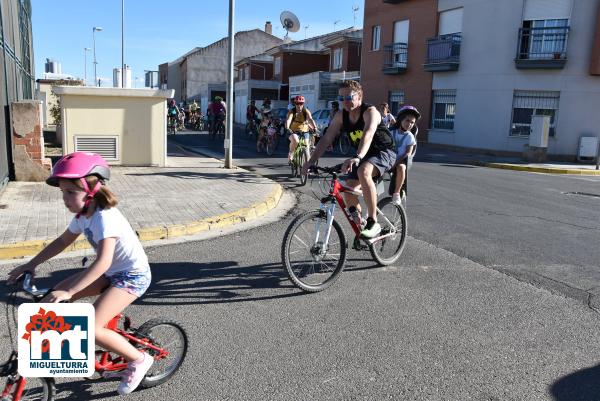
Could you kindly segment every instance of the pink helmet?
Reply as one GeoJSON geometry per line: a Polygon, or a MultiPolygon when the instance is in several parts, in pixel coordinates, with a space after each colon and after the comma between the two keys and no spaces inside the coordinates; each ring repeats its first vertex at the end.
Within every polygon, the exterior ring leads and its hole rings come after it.
{"type": "MultiPolygon", "coordinates": [[[[63,157],[54,165],[52,172],[46,183],[52,186],[59,186],[59,179],[79,179],[87,195],[84,210],[86,210],[94,196],[98,191],[105,180],[109,180],[110,176],[110,170],[108,164],[99,154],[86,152],[74,152],[63,157]],[[84,177],[96,175],[99,179],[94,188],[90,189],[84,177]]],[[[82,213],[80,212],[77,217],[82,213]]]]}

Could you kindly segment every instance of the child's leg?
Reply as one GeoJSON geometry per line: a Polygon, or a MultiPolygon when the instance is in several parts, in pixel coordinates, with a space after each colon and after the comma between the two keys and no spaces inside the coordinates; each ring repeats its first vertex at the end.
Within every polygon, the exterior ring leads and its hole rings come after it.
{"type": "Polygon", "coordinates": [[[401,189],[405,179],[406,171],[406,165],[403,163],[399,163],[396,168],[396,177],[394,193],[396,194],[400,194],[401,189]]]}
{"type": "Polygon", "coordinates": [[[142,354],[122,336],[111,330],[105,328],[108,322],[119,313],[120,313],[138,297],[122,289],[116,288],[111,286],[98,298],[94,304],[95,310],[95,335],[97,344],[110,351],[121,355],[128,361],[134,361],[139,359],[142,354]]]}

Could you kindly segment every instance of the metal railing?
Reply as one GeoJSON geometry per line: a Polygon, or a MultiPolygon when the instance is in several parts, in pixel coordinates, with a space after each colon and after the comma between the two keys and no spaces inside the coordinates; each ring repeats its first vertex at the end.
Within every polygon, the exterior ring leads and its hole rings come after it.
{"type": "Polygon", "coordinates": [[[519,40],[517,52],[517,60],[566,60],[567,44],[569,27],[544,27],[540,28],[519,28],[519,40]]]}
{"type": "Polygon", "coordinates": [[[427,40],[427,59],[426,64],[445,63],[458,63],[460,58],[460,50],[462,37],[460,33],[454,33],[456,34],[445,35],[427,40]]]}
{"type": "Polygon", "coordinates": [[[408,47],[407,43],[392,43],[394,44],[384,45],[384,63],[383,68],[386,69],[396,68],[401,69],[406,69],[407,65],[408,53],[408,47]]]}

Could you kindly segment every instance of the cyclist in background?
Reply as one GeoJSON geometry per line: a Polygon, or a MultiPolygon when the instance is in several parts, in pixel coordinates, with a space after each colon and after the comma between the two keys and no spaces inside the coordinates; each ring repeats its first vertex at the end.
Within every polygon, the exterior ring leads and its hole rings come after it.
{"type": "Polygon", "coordinates": [[[177,123],[180,113],[180,111],[176,104],[175,100],[172,98],[169,102],[167,113],[168,118],[173,126],[177,128],[177,123]]]}
{"type": "MultiPolygon", "coordinates": [[[[375,107],[363,102],[363,91],[361,86],[357,81],[347,80],[340,85],[338,101],[343,102],[343,111],[336,114],[325,136],[318,144],[313,154],[302,168],[301,174],[307,174],[309,167],[315,163],[324,153],[326,148],[333,143],[336,137],[342,133],[349,136],[351,145],[356,149],[356,154],[343,163],[342,172],[350,172],[350,179],[346,182],[349,186],[362,189],[368,212],[366,224],[360,234],[365,238],[375,238],[381,231],[381,227],[377,221],[377,193],[375,179],[391,169],[394,165],[396,156],[392,134],[383,124],[381,115],[375,107]]],[[[361,216],[359,199],[356,194],[344,193],[348,209],[354,209],[361,216]]]]}
{"type": "Polygon", "coordinates": [[[226,105],[221,96],[215,96],[214,100],[209,106],[209,115],[212,121],[211,128],[211,133],[217,127],[219,122],[224,122],[226,114],[226,105]]]}
{"type": "Polygon", "coordinates": [[[247,123],[248,123],[250,127],[250,131],[253,131],[257,123],[258,125],[258,119],[257,117],[258,109],[255,104],[255,100],[251,100],[250,104],[247,107],[246,113],[247,123]]]}
{"type": "Polygon", "coordinates": [[[292,163],[292,156],[299,142],[299,135],[303,135],[306,141],[307,147],[310,147],[310,131],[316,131],[316,124],[309,110],[304,107],[305,100],[303,96],[299,95],[294,98],[294,108],[288,112],[285,127],[289,134],[290,146],[289,145],[288,162],[292,163]]]}

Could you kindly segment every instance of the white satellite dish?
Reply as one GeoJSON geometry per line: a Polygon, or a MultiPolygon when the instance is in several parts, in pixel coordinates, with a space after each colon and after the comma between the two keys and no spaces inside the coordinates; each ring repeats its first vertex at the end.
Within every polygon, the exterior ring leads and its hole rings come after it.
{"type": "Polygon", "coordinates": [[[283,11],[280,16],[280,20],[284,29],[286,30],[285,38],[287,38],[289,32],[297,32],[300,28],[300,24],[299,20],[296,15],[289,11],[283,11]]]}

